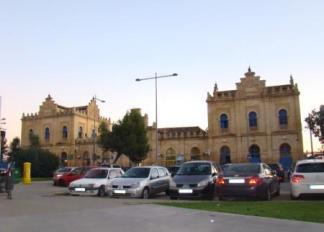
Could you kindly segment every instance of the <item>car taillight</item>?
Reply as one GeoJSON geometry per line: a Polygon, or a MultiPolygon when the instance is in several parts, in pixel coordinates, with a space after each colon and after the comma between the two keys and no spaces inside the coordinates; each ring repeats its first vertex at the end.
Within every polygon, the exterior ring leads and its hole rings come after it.
{"type": "Polygon", "coordinates": [[[216,184],[219,185],[225,185],[225,181],[223,177],[218,177],[216,180],[216,184]]]}
{"type": "Polygon", "coordinates": [[[291,182],[297,184],[301,183],[305,178],[303,175],[293,175],[291,178],[291,182]]]}
{"type": "Polygon", "coordinates": [[[262,180],[261,178],[257,176],[254,176],[247,179],[247,181],[248,185],[251,186],[256,186],[262,184],[262,180]]]}

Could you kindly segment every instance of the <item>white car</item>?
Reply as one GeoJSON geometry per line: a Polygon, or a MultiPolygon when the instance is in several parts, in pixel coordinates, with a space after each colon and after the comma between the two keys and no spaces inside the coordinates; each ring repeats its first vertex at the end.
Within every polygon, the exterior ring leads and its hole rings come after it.
{"type": "Polygon", "coordinates": [[[101,197],[102,197],[106,195],[106,188],[108,184],[110,184],[111,180],[117,177],[120,177],[124,173],[122,169],[121,168],[117,168],[97,167],[99,168],[94,168],[88,171],[83,178],[74,181],[70,183],[69,187],[69,191],[71,195],[97,195],[101,197]]]}
{"type": "Polygon", "coordinates": [[[297,162],[293,172],[291,175],[290,183],[291,187],[291,199],[297,199],[302,196],[317,195],[324,195],[324,160],[316,159],[311,159],[307,160],[302,160],[297,162]]]}

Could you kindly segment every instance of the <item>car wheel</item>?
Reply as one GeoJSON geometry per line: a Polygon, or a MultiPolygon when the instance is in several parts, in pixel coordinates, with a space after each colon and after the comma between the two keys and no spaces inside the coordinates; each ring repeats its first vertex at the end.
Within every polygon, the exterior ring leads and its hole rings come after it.
{"type": "Polygon", "coordinates": [[[268,187],[265,192],[263,197],[263,201],[264,200],[268,201],[271,200],[271,192],[269,187],[268,187]]]}
{"type": "Polygon", "coordinates": [[[104,186],[101,186],[98,190],[98,196],[100,197],[104,197],[106,195],[105,191],[104,186]]]}
{"type": "Polygon", "coordinates": [[[142,198],[145,199],[149,199],[149,190],[146,186],[146,189],[145,187],[142,193],[142,198]]]}
{"type": "Polygon", "coordinates": [[[279,185],[275,194],[276,196],[280,196],[280,187],[279,185]]]}
{"type": "Polygon", "coordinates": [[[300,197],[296,197],[291,194],[290,195],[290,199],[293,200],[298,200],[299,198],[300,197]]]}
{"type": "Polygon", "coordinates": [[[58,183],[59,186],[64,186],[62,187],[66,186],[65,182],[62,180],[61,179],[58,183]]]}

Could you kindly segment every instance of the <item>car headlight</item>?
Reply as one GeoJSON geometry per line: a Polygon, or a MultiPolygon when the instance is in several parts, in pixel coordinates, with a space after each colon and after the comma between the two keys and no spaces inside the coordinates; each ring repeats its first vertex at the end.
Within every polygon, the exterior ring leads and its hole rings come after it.
{"type": "Polygon", "coordinates": [[[137,183],[133,183],[131,186],[131,188],[138,188],[140,186],[140,182],[135,182],[137,183]]]}
{"type": "Polygon", "coordinates": [[[176,187],[176,183],[171,179],[170,178],[169,186],[172,187],[176,187]]]}
{"type": "Polygon", "coordinates": [[[56,174],[55,177],[58,178],[64,175],[60,174],[56,174]]]}
{"type": "Polygon", "coordinates": [[[209,180],[204,180],[200,182],[196,185],[199,187],[202,187],[208,185],[209,184],[209,180]]]}

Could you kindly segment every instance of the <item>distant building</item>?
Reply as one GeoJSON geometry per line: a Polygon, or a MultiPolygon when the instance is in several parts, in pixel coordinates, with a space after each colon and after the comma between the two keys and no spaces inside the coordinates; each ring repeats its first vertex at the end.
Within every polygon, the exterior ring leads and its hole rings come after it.
{"type": "MultiPolygon", "coordinates": [[[[293,161],[303,158],[302,132],[299,97],[299,91],[291,76],[289,84],[273,86],[266,86],[265,80],[261,80],[250,68],[237,85],[235,90],[220,91],[215,83],[213,94],[207,93],[208,121],[208,129],[204,130],[198,127],[174,127],[158,129],[158,156],[156,156],[156,124],[148,126],[148,115],[143,115],[148,131],[148,136],[150,147],[147,159],[143,161],[142,165],[157,163],[169,165],[192,159],[209,159],[221,164],[232,162],[280,162],[287,170],[291,165],[293,161]]],[[[94,142],[93,127],[98,135],[98,127],[101,121],[106,121],[111,126],[110,120],[100,117],[99,110],[94,99],[88,105],[79,107],[64,107],[56,104],[49,95],[41,106],[37,114],[23,115],[22,120],[22,133],[21,137],[22,147],[29,146],[29,134],[34,133],[39,135],[42,147],[51,151],[58,155],[62,162],[67,162],[72,165],[88,164],[97,161],[111,163],[113,154],[103,152],[94,142]]],[[[128,159],[122,156],[118,164],[125,166],[129,165],[128,159]]]]}
{"type": "MultiPolygon", "coordinates": [[[[109,127],[111,127],[111,123],[109,119],[104,118],[100,116],[99,109],[94,99],[91,100],[88,105],[76,107],[67,107],[56,104],[50,95],[49,95],[39,108],[39,113],[23,115],[22,119],[21,142],[22,147],[27,147],[30,145],[29,136],[32,133],[39,136],[41,147],[54,153],[59,157],[62,164],[69,165],[76,165],[76,166],[93,164],[100,162],[111,163],[113,156],[110,152],[103,153],[102,149],[98,147],[95,142],[95,138],[98,133],[98,129],[100,122],[105,121],[109,127]]],[[[119,162],[125,162],[124,166],[128,166],[128,162],[123,157],[119,162]]]]}
{"type": "MultiPolygon", "coordinates": [[[[210,159],[222,164],[230,162],[281,162],[287,170],[292,162],[303,157],[302,132],[299,98],[299,91],[291,76],[289,84],[274,86],[266,86],[265,80],[261,80],[250,68],[240,82],[236,84],[236,90],[220,91],[215,83],[213,94],[207,93],[208,119],[208,129],[205,131],[198,127],[164,128],[159,128],[159,161],[167,163],[179,155],[184,156],[186,160],[195,159],[210,159]]],[[[146,162],[150,163],[155,163],[155,143],[156,139],[155,132],[156,127],[154,125],[150,128],[149,137],[152,149],[146,162]]]]}

